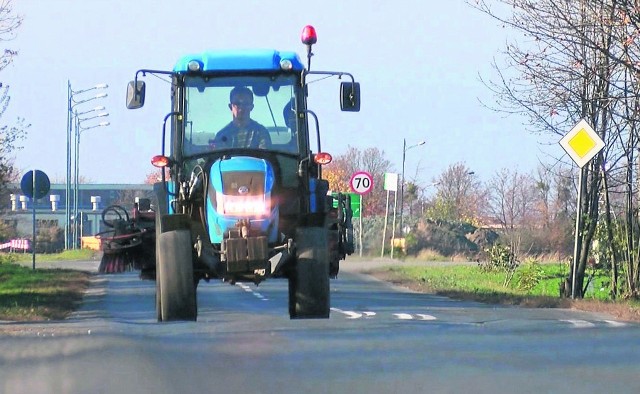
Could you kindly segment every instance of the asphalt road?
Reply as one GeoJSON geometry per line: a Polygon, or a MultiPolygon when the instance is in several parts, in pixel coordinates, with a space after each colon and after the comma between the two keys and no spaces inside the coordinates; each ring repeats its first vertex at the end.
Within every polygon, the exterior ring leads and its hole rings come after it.
{"type": "MultiPolygon", "coordinates": [[[[244,393],[458,393],[462,392],[485,393],[507,392],[528,393],[640,393],[640,324],[616,321],[605,315],[568,310],[498,307],[409,292],[356,272],[372,264],[361,262],[345,267],[339,278],[331,282],[332,311],[330,320],[289,320],[287,312],[287,286],[285,280],[270,280],[260,285],[201,283],[198,289],[199,321],[156,324],[154,306],[154,282],[138,280],[136,273],[97,276],[80,310],[66,321],[28,324],[0,322],[0,387],[4,393],[194,393],[215,392],[244,393]]],[[[84,267],[93,267],[97,262],[86,262],[84,267]]]]}

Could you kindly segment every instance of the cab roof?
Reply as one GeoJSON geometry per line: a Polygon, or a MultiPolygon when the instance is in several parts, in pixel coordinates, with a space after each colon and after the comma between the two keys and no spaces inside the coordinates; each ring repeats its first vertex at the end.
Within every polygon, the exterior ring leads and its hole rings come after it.
{"type": "Polygon", "coordinates": [[[184,73],[188,72],[188,63],[194,60],[200,63],[202,72],[206,72],[241,71],[245,70],[254,71],[281,71],[280,60],[287,60],[291,61],[294,71],[302,71],[304,67],[298,56],[295,52],[283,52],[269,49],[267,50],[229,50],[207,51],[197,54],[193,54],[182,56],[177,62],[173,71],[177,73],[184,73]]]}

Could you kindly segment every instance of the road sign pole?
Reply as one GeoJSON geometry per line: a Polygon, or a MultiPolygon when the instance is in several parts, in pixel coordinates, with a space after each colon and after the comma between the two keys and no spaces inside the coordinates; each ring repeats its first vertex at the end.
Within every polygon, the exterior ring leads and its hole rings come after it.
{"type": "Polygon", "coordinates": [[[584,166],[605,147],[605,143],[597,133],[593,129],[585,119],[581,119],[560,141],[560,145],[580,168],[578,184],[575,233],[573,257],[573,264],[571,278],[571,299],[575,298],[576,294],[577,271],[579,251],[579,235],[582,223],[581,222],[581,203],[583,195],[582,184],[585,173],[584,166]]]}
{"type": "Polygon", "coordinates": [[[35,205],[36,199],[36,172],[35,169],[32,173],[32,178],[33,196],[31,200],[32,204],[32,269],[35,270],[36,266],[35,267],[36,232],[36,209],[35,205]]]}
{"type": "Polygon", "coordinates": [[[575,292],[576,285],[577,267],[579,252],[578,248],[579,244],[579,233],[581,226],[581,205],[583,190],[582,186],[582,182],[584,174],[584,167],[580,167],[578,185],[577,205],[576,210],[576,223],[575,228],[574,249],[573,254],[572,275],[572,279],[571,298],[575,300],[576,290],[575,292]]]}
{"type": "Polygon", "coordinates": [[[398,196],[397,197],[398,192],[396,191],[394,194],[394,205],[393,214],[392,227],[391,248],[390,255],[391,259],[393,259],[394,251],[395,233],[396,225],[396,212],[398,196]]]}
{"type": "Polygon", "coordinates": [[[363,228],[363,224],[364,202],[363,203],[364,195],[360,196],[360,209],[359,228],[360,226],[359,233],[359,255],[361,258],[363,253],[362,234],[363,228]]]}
{"type": "Polygon", "coordinates": [[[32,263],[34,271],[35,269],[35,260],[36,238],[36,209],[35,204],[37,199],[43,198],[50,190],[50,181],[47,175],[43,172],[39,170],[32,170],[23,175],[20,183],[21,189],[24,194],[31,199],[32,203],[32,263]]]}
{"type": "Polygon", "coordinates": [[[388,219],[388,213],[390,192],[391,191],[387,190],[387,195],[385,209],[385,216],[383,229],[382,244],[382,248],[381,257],[384,257],[384,250],[386,239],[386,231],[388,219]]]}

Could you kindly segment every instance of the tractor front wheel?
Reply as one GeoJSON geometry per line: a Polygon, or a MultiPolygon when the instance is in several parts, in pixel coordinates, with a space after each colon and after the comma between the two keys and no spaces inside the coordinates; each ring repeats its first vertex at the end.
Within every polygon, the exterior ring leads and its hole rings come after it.
{"type": "Polygon", "coordinates": [[[307,227],[296,230],[296,257],[293,269],[289,276],[289,311],[291,319],[304,318],[329,318],[330,310],[329,258],[329,253],[327,243],[327,229],[323,227],[307,227]]]}
{"type": "Polygon", "coordinates": [[[174,230],[158,234],[157,247],[156,282],[157,280],[156,303],[158,321],[173,321],[177,320],[190,321],[195,321],[197,317],[196,290],[194,283],[191,238],[189,230],[174,230]]]}

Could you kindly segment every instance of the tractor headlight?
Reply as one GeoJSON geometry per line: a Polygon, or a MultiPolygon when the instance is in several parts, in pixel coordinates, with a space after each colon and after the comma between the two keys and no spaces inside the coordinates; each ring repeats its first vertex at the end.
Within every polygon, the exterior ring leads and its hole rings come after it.
{"type": "Polygon", "coordinates": [[[217,199],[219,203],[218,206],[218,213],[223,215],[242,216],[264,216],[268,215],[270,208],[269,198],[265,195],[251,196],[234,196],[218,194],[217,199]]]}

